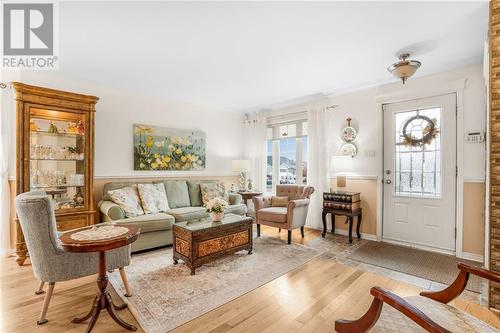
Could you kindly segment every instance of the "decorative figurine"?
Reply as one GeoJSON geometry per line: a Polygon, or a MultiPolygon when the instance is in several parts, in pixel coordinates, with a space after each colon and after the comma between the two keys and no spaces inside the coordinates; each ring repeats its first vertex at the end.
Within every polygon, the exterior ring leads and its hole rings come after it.
{"type": "Polygon", "coordinates": [[[77,127],[78,131],[78,134],[83,135],[85,131],[84,125],[82,121],[80,120],[78,123],[77,127]]]}
{"type": "Polygon", "coordinates": [[[48,133],[52,133],[56,134],[59,133],[57,126],[52,122],[51,121],[48,131],[48,133]]]}
{"type": "Polygon", "coordinates": [[[69,121],[67,127],[67,133],[78,134],[78,128],[76,123],[75,122],[69,121]]]}
{"type": "Polygon", "coordinates": [[[30,120],[30,131],[39,131],[39,128],[37,124],[32,120],[30,120]]]}
{"type": "Polygon", "coordinates": [[[84,200],[83,193],[82,195],[81,189],[79,186],[77,192],[73,198],[74,202],[75,202],[75,206],[83,206],[84,200]]]}

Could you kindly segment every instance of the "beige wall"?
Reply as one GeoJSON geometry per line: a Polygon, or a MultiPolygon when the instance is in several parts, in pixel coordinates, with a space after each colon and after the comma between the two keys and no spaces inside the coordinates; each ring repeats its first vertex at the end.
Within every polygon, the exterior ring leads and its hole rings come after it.
{"type": "MultiPolygon", "coordinates": [[[[463,252],[479,255],[483,255],[484,249],[484,209],[485,187],[485,183],[469,182],[464,182],[463,226],[463,252]]],[[[346,190],[361,193],[363,216],[361,228],[361,232],[375,236],[377,231],[377,180],[373,179],[348,179],[346,190]]],[[[337,218],[336,224],[336,228],[346,230],[348,227],[342,218],[337,218]]],[[[332,190],[336,188],[335,177],[331,181],[332,190]]],[[[327,227],[330,228],[330,223],[327,227]]]]}
{"type": "Polygon", "coordinates": [[[480,183],[464,182],[463,215],[463,251],[474,254],[483,255],[484,251],[484,220],[485,202],[484,204],[485,196],[485,183],[480,183]]]}

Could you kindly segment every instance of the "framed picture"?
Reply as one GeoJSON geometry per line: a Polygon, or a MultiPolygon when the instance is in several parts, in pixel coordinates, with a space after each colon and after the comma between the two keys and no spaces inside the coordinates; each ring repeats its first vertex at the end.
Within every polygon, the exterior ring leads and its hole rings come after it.
{"type": "Polygon", "coordinates": [[[197,170],[201,170],[205,169],[206,157],[206,136],[205,132],[193,130],[166,128],[146,125],[134,124],[134,170],[145,170],[149,171],[158,170],[172,170],[176,171],[197,170]]]}

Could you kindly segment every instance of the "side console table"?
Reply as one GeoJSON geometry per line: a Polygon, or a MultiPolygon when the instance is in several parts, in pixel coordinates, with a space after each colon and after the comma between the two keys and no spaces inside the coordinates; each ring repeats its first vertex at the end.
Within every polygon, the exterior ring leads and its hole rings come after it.
{"type": "Polygon", "coordinates": [[[327,225],[326,218],[327,214],[331,214],[332,218],[332,235],[335,230],[335,216],[346,216],[346,223],[349,223],[349,242],[352,243],[352,230],[354,222],[354,216],[358,218],[356,230],[358,239],[361,239],[360,228],[362,217],[362,213],[360,197],[360,192],[325,192],[323,195],[323,208],[322,215],[323,229],[322,236],[325,237],[327,230],[327,225]]]}

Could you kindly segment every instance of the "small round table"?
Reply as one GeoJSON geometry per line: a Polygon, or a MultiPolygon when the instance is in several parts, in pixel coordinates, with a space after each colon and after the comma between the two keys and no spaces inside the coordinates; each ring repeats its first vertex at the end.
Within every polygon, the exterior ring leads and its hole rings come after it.
{"type": "Polygon", "coordinates": [[[92,307],[89,313],[82,317],[73,319],[73,323],[80,323],[91,318],[87,328],[86,333],[91,332],[99,316],[101,310],[106,309],[115,322],[127,329],[133,331],[138,330],[135,326],[127,323],[118,317],[115,310],[121,310],[127,307],[127,303],[117,307],[112,301],[111,296],[107,290],[108,280],[106,269],[105,251],[114,249],[125,246],[137,240],[140,230],[134,226],[125,226],[129,230],[124,234],[112,238],[108,238],[101,240],[89,240],[83,241],[71,239],[71,235],[80,231],[92,228],[93,227],[86,227],[66,232],[60,236],[61,245],[64,250],[70,252],[99,252],[98,276],[97,283],[99,290],[92,307]]]}

